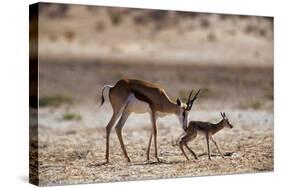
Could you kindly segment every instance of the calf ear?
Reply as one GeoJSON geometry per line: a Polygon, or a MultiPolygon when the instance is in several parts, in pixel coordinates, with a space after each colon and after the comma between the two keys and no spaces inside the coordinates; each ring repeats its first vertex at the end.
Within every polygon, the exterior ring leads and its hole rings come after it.
{"type": "Polygon", "coordinates": [[[176,101],[177,105],[181,106],[181,99],[180,101],[179,96],[176,101]]]}

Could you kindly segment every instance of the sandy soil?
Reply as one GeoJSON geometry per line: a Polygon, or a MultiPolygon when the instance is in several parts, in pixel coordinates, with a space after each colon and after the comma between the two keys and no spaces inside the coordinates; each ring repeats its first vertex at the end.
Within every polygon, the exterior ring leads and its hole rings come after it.
{"type": "MultiPolygon", "coordinates": [[[[164,161],[158,164],[153,156],[154,152],[151,152],[151,161],[146,161],[145,151],[149,135],[149,130],[148,126],[131,129],[125,128],[124,133],[124,137],[128,152],[132,162],[127,163],[122,154],[117,138],[113,131],[111,142],[110,164],[104,164],[105,140],[104,129],[92,128],[84,128],[61,130],[60,131],[47,128],[40,128],[39,162],[40,166],[39,170],[40,174],[39,179],[41,185],[71,184],[96,182],[120,181],[165,178],[169,178],[193,176],[212,175],[261,172],[273,170],[273,133],[272,126],[254,127],[247,125],[237,125],[234,130],[225,130],[218,134],[216,138],[224,152],[232,154],[224,160],[218,155],[217,151],[213,150],[213,154],[212,161],[207,160],[205,140],[199,138],[192,143],[190,145],[199,156],[199,160],[192,159],[188,162],[182,155],[178,147],[172,145],[171,136],[179,134],[170,126],[160,124],[158,140],[160,157],[164,161]]],[[[216,148],[211,144],[212,149],[216,148]]],[[[190,158],[193,157],[189,154],[190,158]]]]}

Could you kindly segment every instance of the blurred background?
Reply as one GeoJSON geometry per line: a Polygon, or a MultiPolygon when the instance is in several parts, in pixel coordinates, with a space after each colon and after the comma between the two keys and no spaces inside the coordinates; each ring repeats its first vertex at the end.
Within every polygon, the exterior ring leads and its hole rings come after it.
{"type": "Polygon", "coordinates": [[[142,9],[114,8],[108,7],[86,6],[59,4],[45,4],[40,4],[39,32],[40,46],[40,58],[47,59],[74,60],[108,60],[122,63],[177,64],[219,64],[226,65],[230,64],[235,65],[245,64],[264,65],[272,65],[273,61],[273,18],[269,17],[217,14],[213,14],[189,12],[142,9]]]}
{"type": "Polygon", "coordinates": [[[39,86],[41,98],[52,96],[60,98],[66,96],[74,101],[73,105],[88,106],[92,110],[100,101],[100,91],[103,85],[108,84],[114,85],[121,78],[133,78],[146,80],[158,84],[165,89],[170,97],[174,99],[178,96],[185,100],[188,90],[201,88],[203,91],[198,108],[205,109],[224,109],[231,108],[260,110],[261,109],[272,110],[273,104],[273,18],[269,17],[202,13],[162,10],[124,8],[78,5],[39,3],[39,46],[40,82],[39,86]]]}

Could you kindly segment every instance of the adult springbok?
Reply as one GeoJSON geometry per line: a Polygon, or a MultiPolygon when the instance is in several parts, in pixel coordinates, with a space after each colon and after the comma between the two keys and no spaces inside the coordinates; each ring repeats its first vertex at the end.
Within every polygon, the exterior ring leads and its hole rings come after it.
{"type": "Polygon", "coordinates": [[[214,123],[207,122],[201,121],[192,121],[188,123],[188,127],[184,127],[184,133],[179,139],[179,146],[186,159],[189,160],[189,159],[184,150],[183,146],[185,146],[191,153],[194,157],[195,159],[199,159],[195,153],[187,144],[187,143],[192,141],[196,138],[198,134],[201,134],[205,136],[207,144],[208,156],[209,160],[211,160],[209,141],[210,140],[214,143],[219,152],[223,159],[224,155],[221,151],[218,145],[214,139],[213,136],[215,134],[224,128],[224,127],[233,128],[233,124],[230,124],[229,120],[226,116],[225,112],[221,112],[222,120],[219,122],[214,124],[214,123]]]}
{"type": "Polygon", "coordinates": [[[199,89],[191,100],[192,91],[189,96],[187,103],[183,103],[178,97],[176,103],[172,102],[164,90],[164,89],[154,84],[140,80],[128,79],[121,79],[113,86],[109,85],[105,85],[102,89],[101,101],[101,105],[105,102],[104,98],[103,93],[106,88],[109,88],[109,97],[111,105],[113,109],[113,114],[106,128],[106,154],[105,158],[107,163],[109,162],[109,139],[112,128],[115,124],[119,117],[120,118],[115,128],[123,153],[128,162],[130,162],[130,159],[128,155],[123,141],[122,134],[122,129],[127,119],[132,112],[137,113],[149,113],[151,118],[152,125],[152,129],[149,140],[147,150],[146,149],[147,160],[149,160],[149,154],[151,145],[152,137],[154,138],[155,156],[158,162],[160,162],[157,151],[157,127],[156,123],[157,117],[162,116],[169,114],[173,114],[177,115],[180,122],[183,127],[185,127],[187,123],[188,112],[191,110],[193,103],[197,98],[200,91],[199,89]]]}

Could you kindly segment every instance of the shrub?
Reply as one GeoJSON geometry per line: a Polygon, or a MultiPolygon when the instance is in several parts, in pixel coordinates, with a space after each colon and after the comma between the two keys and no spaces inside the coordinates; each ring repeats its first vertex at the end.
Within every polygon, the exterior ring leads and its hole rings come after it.
{"type": "Polygon", "coordinates": [[[262,108],[263,107],[263,103],[261,101],[257,100],[253,100],[245,103],[243,103],[239,106],[243,109],[252,109],[257,110],[262,108]]]}
{"type": "Polygon", "coordinates": [[[67,113],[63,114],[63,119],[69,121],[74,120],[78,121],[82,119],[81,115],[80,114],[72,113],[67,113]]]}
{"type": "Polygon", "coordinates": [[[111,23],[116,26],[120,24],[122,20],[122,18],[120,14],[115,14],[117,13],[113,14],[110,15],[111,23]]]}
{"type": "Polygon", "coordinates": [[[39,98],[39,106],[42,107],[53,106],[57,106],[55,107],[59,106],[64,103],[72,103],[72,99],[69,97],[65,95],[55,95],[51,96],[44,96],[39,98]]]}

